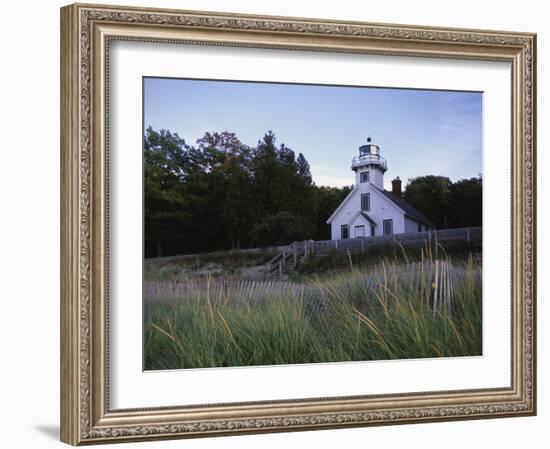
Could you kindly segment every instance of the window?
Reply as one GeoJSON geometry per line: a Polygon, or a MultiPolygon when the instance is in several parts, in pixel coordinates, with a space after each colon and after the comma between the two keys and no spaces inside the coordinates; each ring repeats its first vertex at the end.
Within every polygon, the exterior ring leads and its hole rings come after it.
{"type": "Polygon", "coordinates": [[[370,233],[371,237],[374,237],[375,235],[375,225],[371,224],[370,227],[370,233]]]}
{"type": "Polygon", "coordinates": [[[364,211],[370,211],[370,193],[366,193],[361,195],[361,210],[364,211]]]}
{"type": "Polygon", "coordinates": [[[387,220],[383,220],[383,234],[386,235],[393,235],[393,220],[391,219],[385,219],[387,220]]]}
{"type": "Polygon", "coordinates": [[[361,172],[360,175],[360,181],[361,183],[370,182],[370,178],[368,170],[367,172],[361,172]]]}
{"type": "Polygon", "coordinates": [[[359,226],[355,226],[355,237],[365,237],[365,229],[364,225],[357,225],[359,226]]]}
{"type": "Polygon", "coordinates": [[[418,232],[422,232],[422,226],[419,222],[418,225],[418,232]]]}
{"type": "Polygon", "coordinates": [[[341,228],[341,239],[349,239],[349,230],[348,225],[342,225],[341,228]]]}

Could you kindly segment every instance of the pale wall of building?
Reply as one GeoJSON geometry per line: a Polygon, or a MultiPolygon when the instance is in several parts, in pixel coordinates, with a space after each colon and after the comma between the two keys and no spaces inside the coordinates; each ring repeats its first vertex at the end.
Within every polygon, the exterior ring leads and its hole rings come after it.
{"type": "MultiPolygon", "coordinates": [[[[408,233],[418,232],[418,222],[415,221],[407,217],[405,217],[405,232],[408,233]]],[[[424,225],[420,225],[422,226],[422,231],[424,231],[424,225]]]]}
{"type": "Polygon", "coordinates": [[[355,184],[358,185],[362,184],[360,181],[360,173],[365,172],[369,172],[370,182],[375,185],[381,189],[383,189],[383,181],[384,173],[379,169],[374,169],[371,167],[369,168],[362,168],[356,171],[355,176],[355,184]]]}
{"type": "Polygon", "coordinates": [[[366,236],[370,236],[370,229],[368,226],[368,221],[358,213],[361,209],[361,194],[366,193],[370,193],[370,210],[368,214],[376,223],[375,236],[383,235],[383,220],[388,219],[393,219],[393,233],[396,234],[405,232],[405,220],[404,213],[381,193],[369,183],[362,183],[355,187],[350,196],[333,220],[331,224],[331,238],[338,241],[341,237],[341,226],[345,224],[349,224],[350,237],[354,237],[354,226],[362,224],[365,224],[366,236]]]}

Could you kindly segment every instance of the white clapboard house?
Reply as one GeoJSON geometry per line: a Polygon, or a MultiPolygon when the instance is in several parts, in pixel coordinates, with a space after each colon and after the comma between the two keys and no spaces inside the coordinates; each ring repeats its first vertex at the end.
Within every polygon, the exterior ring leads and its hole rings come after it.
{"type": "Polygon", "coordinates": [[[387,169],[387,161],[380,156],[380,147],[373,143],[369,137],[366,144],[359,148],[359,156],[353,158],[351,167],[355,174],[355,186],[326,222],[331,225],[332,240],[406,233],[421,232],[433,229],[433,223],[403,199],[401,189],[401,181],[398,177],[392,181],[392,191],[385,191],[384,186],[384,174],[387,169]]]}

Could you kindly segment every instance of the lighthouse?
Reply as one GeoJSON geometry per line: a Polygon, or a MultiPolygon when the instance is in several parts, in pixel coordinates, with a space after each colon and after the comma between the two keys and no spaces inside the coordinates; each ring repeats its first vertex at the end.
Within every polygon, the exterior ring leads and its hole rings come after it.
{"type": "Polygon", "coordinates": [[[374,143],[369,136],[366,144],[359,147],[359,155],[353,158],[351,166],[356,175],[355,178],[355,185],[359,185],[367,183],[371,183],[380,189],[384,189],[384,174],[387,170],[387,162],[384,158],[380,156],[380,147],[374,143]]]}
{"type": "Polygon", "coordinates": [[[331,239],[336,240],[363,237],[388,236],[395,234],[426,231],[433,228],[432,222],[403,199],[401,189],[401,181],[398,176],[392,180],[392,191],[385,191],[384,186],[384,175],[388,168],[387,160],[381,156],[380,146],[375,144],[369,136],[364,144],[359,147],[358,155],[352,158],[351,168],[355,175],[355,186],[326,222],[331,225],[331,239]]]}

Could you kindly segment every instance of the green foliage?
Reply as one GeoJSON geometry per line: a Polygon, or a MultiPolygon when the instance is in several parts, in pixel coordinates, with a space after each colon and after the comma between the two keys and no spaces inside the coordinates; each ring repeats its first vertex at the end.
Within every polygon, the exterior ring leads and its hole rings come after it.
{"type": "Polygon", "coordinates": [[[270,130],[258,144],[253,153],[252,167],[254,203],[249,206],[255,208],[255,223],[257,224],[268,215],[274,215],[280,212],[287,212],[296,216],[308,219],[315,214],[314,202],[314,192],[309,165],[303,156],[296,159],[294,151],[283,144],[276,146],[275,134],[270,130]]]}
{"type": "Polygon", "coordinates": [[[144,218],[145,234],[148,238],[149,246],[154,246],[158,255],[162,255],[162,242],[167,240],[176,238],[185,227],[191,218],[188,212],[188,198],[182,181],[185,175],[187,161],[186,154],[188,147],[178,135],[165,130],[158,132],[148,127],[144,141],[144,218]]]}
{"type": "Polygon", "coordinates": [[[481,265],[470,260],[454,267],[464,275],[454,284],[453,293],[455,306],[452,313],[439,310],[434,311],[430,305],[431,283],[426,281],[426,273],[423,266],[418,265],[411,278],[406,276],[391,277],[400,267],[388,261],[374,270],[366,270],[350,267],[347,272],[319,279],[313,279],[306,285],[310,293],[297,296],[290,293],[264,297],[256,302],[248,302],[237,296],[228,296],[222,301],[215,301],[207,292],[185,299],[174,301],[155,299],[146,300],[144,308],[144,352],[146,369],[163,369],[303,363],[465,356],[481,355],[482,338],[481,265]],[[372,275],[377,281],[372,285],[372,275]]]}
{"type": "Polygon", "coordinates": [[[276,214],[268,215],[260,221],[258,225],[253,228],[251,232],[251,240],[252,244],[262,247],[273,245],[283,245],[291,243],[294,241],[309,239],[314,232],[312,223],[301,217],[288,212],[284,211],[276,214]]]}
{"type": "Polygon", "coordinates": [[[207,133],[193,146],[189,146],[177,135],[165,130],[156,131],[149,127],[144,135],[145,215],[145,252],[147,257],[202,252],[235,248],[246,248],[254,245],[271,246],[290,242],[296,239],[329,238],[329,229],[325,221],[350,189],[334,189],[318,188],[313,184],[309,164],[303,154],[296,156],[293,150],[283,144],[277,145],[275,134],[269,130],[254,149],[242,144],[233,132],[207,133]]]}
{"type": "Polygon", "coordinates": [[[434,221],[437,228],[454,228],[474,226],[482,226],[482,177],[465,179],[453,183],[446,177],[429,175],[410,179],[404,191],[404,199],[427,217],[434,221]]]}
{"type": "Polygon", "coordinates": [[[316,221],[316,230],[313,240],[331,240],[331,231],[330,226],[326,222],[327,220],[350,192],[352,186],[340,188],[323,186],[315,186],[315,194],[316,208],[317,212],[315,217],[316,221]]]}
{"type": "Polygon", "coordinates": [[[482,178],[480,177],[461,180],[452,184],[451,189],[451,196],[450,203],[452,206],[449,210],[449,217],[450,227],[482,226],[482,178]]]}
{"type": "Polygon", "coordinates": [[[451,182],[448,177],[430,175],[415,178],[409,181],[405,189],[404,198],[407,201],[414,207],[432,220],[438,229],[445,227],[447,218],[451,193],[451,182]]]}

